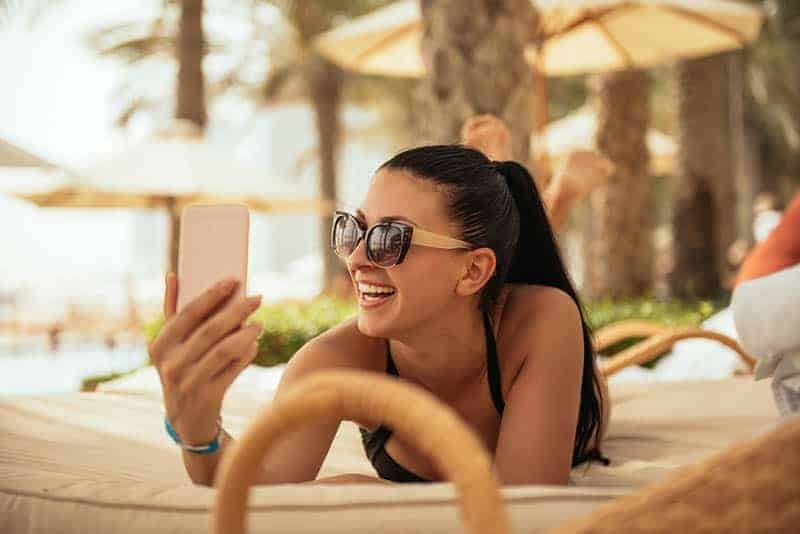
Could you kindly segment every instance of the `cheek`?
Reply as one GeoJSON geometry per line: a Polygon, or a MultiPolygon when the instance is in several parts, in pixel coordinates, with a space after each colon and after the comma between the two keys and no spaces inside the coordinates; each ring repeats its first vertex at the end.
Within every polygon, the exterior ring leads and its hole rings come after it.
{"type": "Polygon", "coordinates": [[[455,266],[450,262],[443,260],[442,255],[424,254],[419,254],[413,258],[409,257],[390,274],[393,284],[398,288],[405,302],[427,302],[445,300],[453,295],[457,277],[455,266]]]}

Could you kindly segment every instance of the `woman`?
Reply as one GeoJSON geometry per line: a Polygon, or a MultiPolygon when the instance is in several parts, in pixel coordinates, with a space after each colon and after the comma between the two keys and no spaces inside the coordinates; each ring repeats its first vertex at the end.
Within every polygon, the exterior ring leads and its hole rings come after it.
{"type": "MultiPolygon", "coordinates": [[[[276,396],[314,370],[341,367],[396,375],[431,392],[461,415],[492,453],[497,474],[503,484],[568,484],[571,467],[591,459],[602,459],[596,443],[608,414],[605,388],[595,368],[589,329],[562,262],[543,205],[529,173],[516,162],[492,162],[482,152],[456,144],[413,148],[392,158],[377,171],[358,212],[337,214],[331,234],[332,245],[345,261],[359,299],[359,314],[306,343],[293,357],[284,371],[276,396]]],[[[221,435],[219,450],[204,455],[184,450],[184,463],[193,482],[212,486],[220,452],[231,439],[221,428],[218,417],[226,388],[254,357],[260,325],[237,328],[258,306],[260,296],[230,305],[226,301],[234,286],[220,284],[199,297],[180,314],[175,314],[176,279],[169,275],[165,299],[166,325],[149,349],[162,381],[167,418],[183,443],[205,445],[221,435]]],[[[280,441],[260,466],[257,482],[266,484],[314,481],[339,425],[314,423],[280,441]]],[[[429,461],[381,428],[362,428],[365,449],[382,479],[399,482],[442,480],[429,461]]],[[[338,477],[335,481],[374,480],[364,477],[338,477]]]]}

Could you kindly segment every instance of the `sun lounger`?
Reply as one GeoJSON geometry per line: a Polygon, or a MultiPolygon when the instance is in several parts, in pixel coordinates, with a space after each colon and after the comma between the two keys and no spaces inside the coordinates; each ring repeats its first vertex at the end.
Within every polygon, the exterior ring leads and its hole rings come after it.
{"type": "MultiPolygon", "coordinates": [[[[212,505],[217,489],[192,485],[185,472],[178,451],[164,433],[162,399],[157,388],[113,390],[113,385],[105,391],[48,396],[13,397],[0,400],[0,532],[29,533],[117,532],[129,534],[165,532],[210,532],[212,505]]],[[[724,380],[663,383],[625,383],[611,386],[613,415],[602,452],[612,460],[609,466],[597,464],[578,466],[571,475],[576,487],[524,486],[500,489],[513,532],[540,532],[591,513],[594,509],[671,475],[737,443],[770,432],[779,421],[768,382],[739,377],[724,380]]],[[[386,486],[373,484],[256,486],[251,492],[246,511],[251,532],[305,533],[310,532],[421,532],[430,533],[463,532],[455,489],[452,483],[386,486]]],[[[318,476],[324,477],[345,473],[375,474],[363,452],[355,424],[344,422],[318,476]]],[[[223,407],[225,426],[237,438],[270,400],[271,393],[250,388],[232,388],[223,407]]]]}

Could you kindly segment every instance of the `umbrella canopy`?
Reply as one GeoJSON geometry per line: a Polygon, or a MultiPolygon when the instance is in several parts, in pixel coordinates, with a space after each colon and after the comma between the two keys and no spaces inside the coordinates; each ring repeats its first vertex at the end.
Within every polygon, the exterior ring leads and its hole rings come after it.
{"type": "Polygon", "coordinates": [[[172,133],[167,136],[159,136],[134,146],[92,166],[66,184],[49,191],[30,193],[17,193],[16,196],[44,207],[101,208],[165,208],[170,219],[170,232],[168,248],[169,269],[174,271],[177,266],[179,221],[182,208],[189,204],[228,203],[245,204],[251,209],[264,212],[307,213],[327,214],[333,211],[333,204],[317,198],[300,198],[285,191],[275,191],[275,181],[256,169],[236,164],[233,155],[204,141],[201,136],[172,133]],[[278,197],[268,197],[269,192],[278,193],[278,197]]]}
{"type": "MultiPolygon", "coordinates": [[[[597,127],[597,115],[586,105],[577,111],[557,121],[551,122],[547,127],[544,134],[544,145],[549,155],[552,160],[559,161],[566,157],[571,152],[578,149],[593,150],[594,135],[597,127]]],[[[671,174],[677,153],[677,145],[671,137],[655,129],[650,128],[648,132],[646,138],[650,160],[650,172],[655,175],[662,175],[671,174]]]]}
{"type": "Polygon", "coordinates": [[[33,154],[0,138],[0,167],[19,167],[42,168],[54,168],[54,165],[40,157],[33,154]]]}
{"type": "MultiPolygon", "coordinates": [[[[541,14],[543,42],[539,51],[533,42],[526,52],[529,61],[547,76],[563,76],[651,66],[670,60],[702,56],[740,47],[756,38],[762,25],[763,11],[758,7],[727,0],[539,0],[533,2],[541,14]]],[[[424,67],[419,50],[421,24],[418,0],[403,0],[342,25],[320,36],[315,43],[321,53],[342,67],[369,74],[405,77],[420,77],[424,75],[424,67]]]]}
{"type": "Polygon", "coordinates": [[[325,204],[313,198],[299,198],[286,188],[276,187],[277,182],[266,173],[251,167],[237,164],[233,155],[198,138],[187,136],[157,137],[135,145],[91,166],[66,183],[52,190],[18,195],[41,206],[87,208],[153,208],[168,207],[178,210],[188,203],[243,203],[258,211],[325,211],[325,204]]]}

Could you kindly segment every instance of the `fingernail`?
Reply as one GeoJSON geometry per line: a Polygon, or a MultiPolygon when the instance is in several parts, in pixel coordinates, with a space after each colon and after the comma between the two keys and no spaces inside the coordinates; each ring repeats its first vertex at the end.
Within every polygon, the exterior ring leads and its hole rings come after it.
{"type": "Polygon", "coordinates": [[[261,295],[255,295],[257,296],[250,297],[247,299],[248,305],[252,308],[258,307],[261,303],[262,297],[261,295]]]}
{"type": "Polygon", "coordinates": [[[263,331],[263,324],[260,322],[254,322],[249,325],[249,327],[253,330],[259,332],[263,331]]]}

